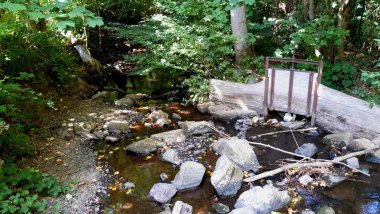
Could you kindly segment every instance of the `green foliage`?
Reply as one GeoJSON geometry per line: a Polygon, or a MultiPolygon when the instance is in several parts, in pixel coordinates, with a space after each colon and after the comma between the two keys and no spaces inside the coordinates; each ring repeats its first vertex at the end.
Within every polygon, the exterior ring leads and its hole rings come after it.
{"type": "Polygon", "coordinates": [[[72,29],[76,27],[79,28],[83,26],[95,27],[103,25],[103,21],[102,18],[97,16],[92,12],[88,10],[84,7],[75,3],[75,1],[35,1],[19,0],[15,0],[13,3],[7,2],[0,3],[0,8],[5,9],[11,12],[19,12],[24,15],[30,20],[37,22],[42,21],[49,21],[52,25],[52,26],[62,30],[72,29]]]}
{"type": "Polygon", "coordinates": [[[282,49],[276,51],[277,56],[292,56],[293,53],[297,51],[301,51],[302,58],[314,58],[314,59],[322,57],[322,53],[326,47],[330,48],[338,46],[342,44],[345,36],[349,33],[339,28],[335,27],[335,21],[327,16],[323,16],[315,19],[312,22],[300,25],[293,25],[297,28],[290,36],[291,39],[289,44],[286,44],[282,49]]]}
{"type": "Polygon", "coordinates": [[[93,0],[85,0],[86,4],[94,11],[98,11],[99,15],[104,18],[108,22],[115,22],[129,24],[135,24],[156,12],[155,0],[97,0],[95,4],[93,0]]]}
{"type": "Polygon", "coordinates": [[[340,62],[333,65],[328,64],[324,66],[324,70],[323,74],[322,83],[330,87],[341,90],[347,89],[351,87],[355,84],[355,74],[357,73],[357,69],[353,66],[350,64],[344,62],[340,62]]]}
{"type": "Polygon", "coordinates": [[[20,23],[14,23],[16,15],[8,12],[0,21],[0,40],[1,44],[0,49],[0,62],[1,68],[0,73],[6,76],[15,77],[17,81],[41,84],[46,82],[47,77],[51,77],[51,83],[66,83],[73,77],[74,67],[76,63],[74,55],[63,45],[62,38],[52,31],[39,32],[31,31],[23,24],[22,25],[21,20],[27,21],[21,17],[20,23]]]}
{"type": "Polygon", "coordinates": [[[69,185],[61,185],[57,180],[39,172],[31,168],[20,169],[14,164],[8,160],[6,160],[3,166],[0,165],[0,213],[25,213],[40,212],[44,211],[47,205],[46,201],[41,199],[41,197],[52,196],[56,196],[69,190],[70,190],[69,185]]]}

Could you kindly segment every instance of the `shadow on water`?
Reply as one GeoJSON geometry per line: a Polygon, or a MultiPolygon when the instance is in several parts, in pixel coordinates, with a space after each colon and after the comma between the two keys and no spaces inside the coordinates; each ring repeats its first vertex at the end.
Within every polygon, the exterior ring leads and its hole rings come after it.
{"type": "MultiPolygon", "coordinates": [[[[136,214],[157,213],[162,211],[161,205],[146,198],[153,184],[160,182],[160,174],[164,172],[169,175],[168,181],[173,179],[178,170],[170,164],[161,161],[156,155],[150,156],[139,156],[126,152],[123,148],[134,141],[154,134],[178,128],[175,124],[165,128],[146,128],[141,124],[137,124],[140,128],[135,129],[129,138],[118,145],[106,146],[98,151],[107,155],[107,161],[116,174],[116,184],[110,185],[109,196],[106,203],[106,213],[132,213],[136,214]],[[136,186],[131,192],[120,187],[127,181],[132,181],[136,186]]],[[[362,164],[367,164],[370,168],[371,177],[358,176],[333,188],[325,189],[318,189],[297,188],[303,199],[296,207],[298,211],[306,208],[316,210],[325,205],[332,206],[337,213],[380,213],[380,166],[371,165],[363,161],[362,164]]],[[[232,208],[238,197],[226,198],[217,198],[216,193],[211,184],[210,176],[206,175],[203,181],[198,189],[191,191],[177,193],[170,203],[174,204],[175,201],[181,200],[193,206],[193,213],[215,213],[212,205],[216,200],[232,208]]],[[[319,148],[320,156],[325,158],[326,154],[323,154],[324,146],[320,143],[321,137],[309,136],[305,133],[286,133],[258,138],[254,141],[265,143],[289,151],[294,151],[297,147],[295,140],[301,145],[305,143],[315,143],[319,148]]],[[[255,148],[255,152],[264,171],[278,167],[278,160],[292,157],[269,149],[255,148]]],[[[208,115],[201,114],[191,107],[183,107],[177,104],[172,104],[166,107],[160,108],[169,113],[177,112],[184,120],[211,120],[208,115]]],[[[247,139],[258,134],[279,131],[280,128],[255,126],[247,132],[247,139]]],[[[207,169],[213,168],[218,157],[212,150],[208,149],[201,162],[205,164],[207,169]]],[[[223,126],[230,135],[237,134],[232,125],[214,121],[216,126],[223,126]]],[[[272,179],[274,183],[281,180],[284,175],[267,178],[272,179]]],[[[238,194],[249,189],[249,185],[244,183],[238,194]]],[[[265,185],[264,181],[259,181],[254,185],[265,185]]]]}

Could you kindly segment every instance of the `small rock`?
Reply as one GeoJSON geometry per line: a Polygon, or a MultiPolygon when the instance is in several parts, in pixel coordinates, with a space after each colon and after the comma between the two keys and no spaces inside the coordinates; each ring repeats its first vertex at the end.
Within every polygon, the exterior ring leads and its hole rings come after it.
{"type": "Polygon", "coordinates": [[[325,207],[320,208],[317,213],[318,214],[335,214],[335,210],[334,212],[333,208],[327,206],[323,206],[325,207]]]}
{"type": "Polygon", "coordinates": [[[120,139],[120,138],[112,136],[108,136],[106,137],[105,138],[105,142],[108,143],[115,143],[119,141],[120,139]]]}
{"type": "Polygon", "coordinates": [[[301,184],[306,186],[307,185],[313,181],[313,177],[312,179],[307,173],[306,175],[304,175],[299,178],[298,179],[298,180],[301,184]]]}
{"type": "Polygon", "coordinates": [[[124,97],[127,98],[128,98],[132,100],[133,102],[133,103],[141,101],[147,99],[149,96],[150,95],[139,93],[135,94],[129,94],[124,97]]]}
{"type": "Polygon", "coordinates": [[[203,121],[186,121],[180,124],[180,125],[182,129],[185,136],[200,135],[213,132],[211,131],[213,130],[209,127],[213,127],[213,124],[209,122],[203,121]]]}
{"type": "Polygon", "coordinates": [[[157,142],[156,142],[149,138],[145,138],[145,139],[135,142],[134,142],[126,147],[127,150],[138,154],[141,155],[149,155],[149,154],[157,151],[158,149],[158,147],[157,142]]]}
{"type": "Polygon", "coordinates": [[[180,191],[191,189],[194,189],[198,187],[203,179],[206,170],[204,166],[202,164],[195,162],[191,161],[187,161],[180,166],[180,170],[176,175],[174,179],[171,183],[180,191]]]}
{"type": "Polygon", "coordinates": [[[110,133],[119,134],[125,134],[129,133],[129,123],[127,121],[121,120],[111,120],[107,125],[108,130],[110,133]]]}
{"type": "Polygon", "coordinates": [[[216,203],[212,205],[212,206],[217,213],[220,214],[225,214],[230,212],[230,208],[226,205],[221,203],[216,203]]]}
{"type": "Polygon", "coordinates": [[[365,160],[372,163],[380,164],[380,150],[375,151],[371,152],[370,153],[366,155],[365,160]]]}
{"type": "Polygon", "coordinates": [[[211,102],[206,102],[204,103],[200,103],[196,105],[198,106],[196,106],[198,110],[202,113],[207,113],[208,109],[212,104],[211,102]]]}
{"type": "Polygon", "coordinates": [[[311,130],[307,132],[307,136],[311,136],[316,137],[320,135],[320,133],[316,130],[311,130]]]}
{"type": "Polygon", "coordinates": [[[281,127],[285,128],[286,129],[294,129],[292,130],[303,128],[305,126],[306,122],[302,121],[292,121],[290,122],[280,122],[281,127]]]}
{"type": "Polygon", "coordinates": [[[256,156],[252,148],[246,140],[239,139],[235,137],[231,138],[224,138],[220,139],[215,143],[213,145],[213,150],[218,153],[222,155],[224,154],[225,155],[233,162],[244,171],[249,171],[251,170],[255,172],[259,170],[260,166],[256,156]]]}
{"type": "Polygon", "coordinates": [[[99,100],[97,99],[102,100],[103,100],[108,98],[110,94],[110,92],[106,91],[103,91],[99,92],[94,95],[93,95],[91,99],[94,100],[99,100]]]}
{"type": "Polygon", "coordinates": [[[160,175],[160,179],[162,182],[166,181],[169,177],[170,176],[166,173],[161,173],[160,175]]]}
{"type": "Polygon", "coordinates": [[[171,209],[169,205],[165,205],[164,208],[164,210],[158,214],[172,214],[172,213],[171,209]]]}
{"type": "Polygon", "coordinates": [[[79,123],[74,123],[73,125],[73,129],[76,134],[79,134],[85,132],[83,133],[88,133],[92,132],[95,127],[95,124],[92,124],[88,122],[77,122],[79,123]]]}
{"type": "Polygon", "coordinates": [[[155,123],[157,125],[162,127],[163,126],[169,124],[169,115],[161,110],[155,110],[147,117],[150,119],[152,119],[153,123],[155,123]]]}
{"type": "Polygon", "coordinates": [[[172,113],[172,117],[174,121],[181,121],[182,120],[181,116],[175,113],[172,113]]]}
{"type": "Polygon", "coordinates": [[[131,182],[126,182],[123,184],[123,188],[126,189],[131,189],[135,188],[135,184],[131,182]]]}
{"type": "Polygon", "coordinates": [[[299,155],[302,155],[307,157],[311,157],[315,155],[318,151],[318,149],[316,145],[311,143],[307,143],[305,144],[304,144],[295,150],[295,153],[299,155]]]}
{"type": "Polygon", "coordinates": [[[279,123],[277,119],[270,119],[265,123],[268,125],[274,125],[279,123]]]}
{"type": "Polygon", "coordinates": [[[86,141],[92,141],[99,140],[99,138],[93,134],[92,133],[88,133],[82,132],[80,133],[81,139],[81,140],[86,141]]]}
{"type": "Polygon", "coordinates": [[[242,170],[238,167],[230,160],[229,160],[227,156],[223,155],[217,160],[214,172],[212,174],[211,178],[211,182],[214,187],[219,195],[223,197],[235,196],[237,192],[241,187],[244,175],[242,170]]]}
{"type": "Polygon", "coordinates": [[[346,160],[347,165],[348,165],[353,168],[358,169],[360,168],[359,159],[355,157],[353,157],[351,158],[346,160]]]}
{"type": "Polygon", "coordinates": [[[325,175],[321,177],[323,178],[322,179],[326,182],[326,186],[328,187],[332,187],[335,186],[345,180],[346,180],[346,177],[342,176],[330,175],[325,175]]]}
{"type": "Polygon", "coordinates": [[[181,165],[182,161],[183,162],[179,156],[179,155],[178,151],[177,151],[173,149],[169,149],[165,150],[162,154],[161,152],[161,157],[164,161],[177,165],[181,165]]]}
{"type": "Polygon", "coordinates": [[[172,214],[191,214],[193,213],[193,209],[191,205],[188,204],[181,201],[177,201],[174,205],[173,209],[172,214]]]}
{"type": "Polygon", "coordinates": [[[156,201],[162,204],[164,204],[170,202],[172,197],[176,194],[177,190],[176,189],[172,184],[164,183],[156,183],[151,189],[149,193],[149,197],[153,198],[156,201]]]}
{"type": "Polygon", "coordinates": [[[351,141],[352,143],[353,138],[353,134],[351,133],[338,133],[336,134],[331,134],[327,135],[322,139],[322,143],[332,146],[341,146],[339,147],[348,146],[349,148],[351,141]]]}
{"type": "Polygon", "coordinates": [[[132,107],[134,103],[133,102],[130,98],[125,97],[123,98],[122,98],[118,100],[117,100],[113,103],[117,106],[128,108],[131,108],[132,107]]]}
{"type": "Polygon", "coordinates": [[[103,138],[104,140],[105,134],[104,136],[103,132],[97,131],[93,131],[93,134],[97,137],[102,140],[103,138]]]}
{"type": "Polygon", "coordinates": [[[237,119],[246,118],[250,118],[258,114],[257,113],[257,112],[253,110],[246,110],[240,109],[236,109],[234,110],[223,111],[219,111],[212,113],[212,114],[215,119],[218,119],[226,122],[230,122],[235,120],[237,119]]]}
{"type": "Polygon", "coordinates": [[[287,190],[281,191],[276,187],[269,185],[263,186],[265,187],[256,186],[251,189],[244,192],[240,195],[237,201],[234,206],[235,208],[250,207],[254,209],[254,213],[261,214],[265,214],[277,210],[290,203],[291,199],[287,190]]]}

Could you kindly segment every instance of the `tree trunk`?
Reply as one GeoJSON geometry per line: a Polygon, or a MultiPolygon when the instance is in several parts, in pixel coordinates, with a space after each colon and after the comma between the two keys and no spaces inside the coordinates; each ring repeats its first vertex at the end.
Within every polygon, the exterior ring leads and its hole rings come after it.
{"type": "Polygon", "coordinates": [[[244,56],[248,53],[247,40],[248,32],[247,28],[247,24],[245,10],[245,5],[243,5],[239,7],[230,11],[231,17],[231,21],[232,35],[238,38],[237,39],[234,43],[235,61],[235,65],[238,71],[241,64],[241,61],[243,57],[244,56]]]}
{"type": "MultiPolygon", "coordinates": [[[[340,0],[341,5],[340,5],[338,13],[338,17],[337,28],[339,28],[343,30],[346,30],[347,26],[347,21],[349,13],[349,4],[356,0],[340,0]]],[[[342,44],[338,46],[338,53],[337,55],[338,59],[343,59],[345,54],[344,53],[344,40],[342,44]]]]}
{"type": "Polygon", "coordinates": [[[309,0],[309,9],[308,7],[309,11],[308,9],[309,20],[312,21],[314,20],[315,16],[315,1],[313,0],[309,0]]]}

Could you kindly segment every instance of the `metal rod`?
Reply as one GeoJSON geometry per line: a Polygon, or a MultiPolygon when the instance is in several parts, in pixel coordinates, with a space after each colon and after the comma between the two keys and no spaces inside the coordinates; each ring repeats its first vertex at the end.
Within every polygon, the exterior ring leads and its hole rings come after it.
{"type": "Polygon", "coordinates": [[[275,71],[277,70],[273,69],[272,68],[271,80],[271,84],[270,99],[269,109],[272,110],[274,109],[274,98],[275,82],[275,71]]]}
{"type": "Polygon", "coordinates": [[[306,108],[307,116],[310,116],[311,112],[310,108],[311,108],[312,91],[313,86],[314,74],[315,73],[309,73],[309,80],[308,87],[307,100],[307,104],[306,108]]]}
{"type": "Polygon", "coordinates": [[[263,114],[264,116],[268,115],[268,96],[269,80],[269,76],[268,72],[269,64],[269,57],[266,58],[265,67],[265,86],[264,93],[263,110],[263,114]]]}
{"type": "Polygon", "coordinates": [[[288,97],[288,112],[291,112],[292,103],[293,89],[294,75],[294,71],[295,70],[291,69],[289,78],[289,82],[288,97]]]}

